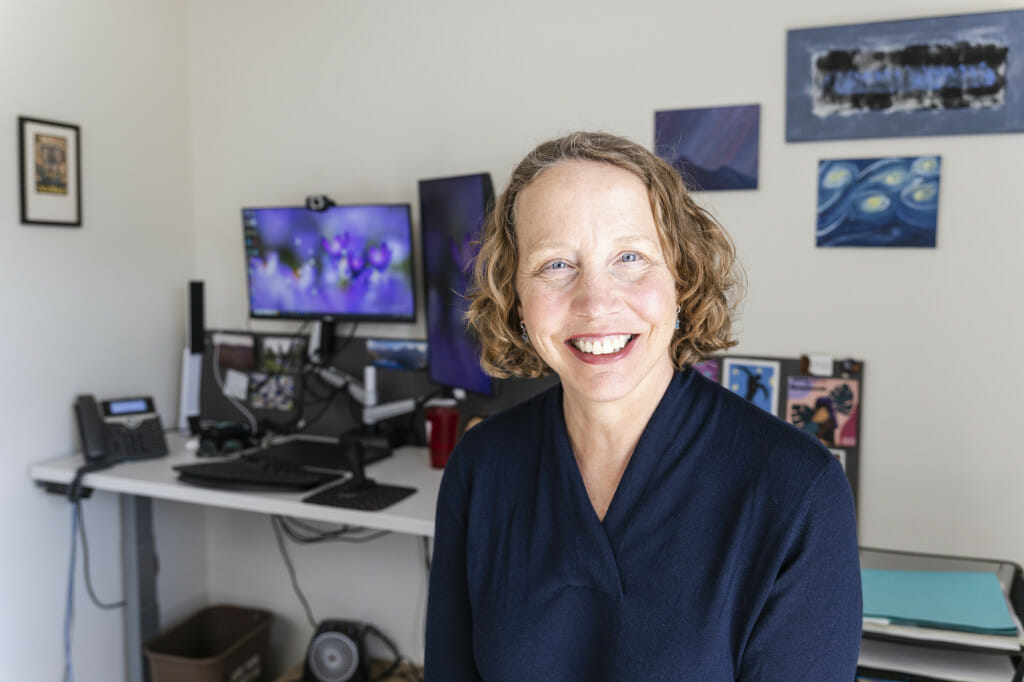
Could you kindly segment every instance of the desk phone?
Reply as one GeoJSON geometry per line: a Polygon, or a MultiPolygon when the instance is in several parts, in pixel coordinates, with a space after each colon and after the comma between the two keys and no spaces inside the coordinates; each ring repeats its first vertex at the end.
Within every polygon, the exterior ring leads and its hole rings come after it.
{"type": "Polygon", "coordinates": [[[89,461],[103,460],[112,462],[159,457],[168,454],[167,442],[152,397],[135,397],[98,401],[91,395],[79,395],[74,404],[84,456],[89,461]]]}

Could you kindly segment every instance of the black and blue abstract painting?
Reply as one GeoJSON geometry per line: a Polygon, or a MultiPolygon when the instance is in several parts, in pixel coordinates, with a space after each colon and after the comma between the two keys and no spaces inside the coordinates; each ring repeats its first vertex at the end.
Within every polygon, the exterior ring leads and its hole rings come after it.
{"type": "Polygon", "coordinates": [[[786,140],[792,141],[926,135],[1010,132],[1024,130],[1024,60],[1013,58],[1024,49],[1024,9],[883,22],[791,30],[787,37],[787,77],[786,140]]]}
{"type": "Polygon", "coordinates": [[[865,159],[823,160],[819,162],[816,242],[818,247],[935,247],[936,239],[941,161],[940,156],[921,156],[865,159]]]}
{"type": "Polygon", "coordinates": [[[758,185],[759,105],[745,105],[673,110],[655,112],[655,152],[680,172],[689,189],[699,191],[756,189],[758,185]]]}

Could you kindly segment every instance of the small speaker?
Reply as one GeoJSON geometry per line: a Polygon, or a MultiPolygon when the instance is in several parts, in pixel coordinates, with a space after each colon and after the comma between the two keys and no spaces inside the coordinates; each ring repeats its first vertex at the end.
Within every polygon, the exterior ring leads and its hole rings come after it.
{"type": "Polygon", "coordinates": [[[182,364],[179,400],[178,429],[183,432],[187,430],[189,417],[199,417],[200,411],[202,361],[205,344],[204,299],[204,285],[202,281],[195,280],[189,282],[187,292],[186,345],[182,353],[182,364]]]}
{"type": "Polygon", "coordinates": [[[303,678],[304,682],[365,682],[369,680],[364,642],[365,637],[364,626],[357,622],[342,620],[324,620],[318,627],[309,645],[306,657],[303,678]]]}
{"type": "Polygon", "coordinates": [[[314,194],[306,197],[305,204],[307,209],[314,211],[323,211],[330,207],[335,205],[335,202],[326,195],[322,194],[314,194]]]}
{"type": "Polygon", "coordinates": [[[188,315],[187,319],[188,327],[188,346],[191,354],[202,354],[204,350],[204,336],[205,332],[204,311],[204,281],[190,281],[188,291],[188,315]]]}

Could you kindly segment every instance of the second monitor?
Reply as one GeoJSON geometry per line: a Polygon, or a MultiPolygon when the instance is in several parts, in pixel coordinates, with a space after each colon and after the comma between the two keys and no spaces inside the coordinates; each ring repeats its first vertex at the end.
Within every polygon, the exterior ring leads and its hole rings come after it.
{"type": "Polygon", "coordinates": [[[472,267],[483,222],[494,201],[493,186],[488,172],[468,175],[419,181],[420,210],[423,250],[430,380],[445,387],[462,389],[485,395],[493,394],[492,380],[479,365],[480,345],[467,329],[465,317],[467,306],[466,294],[472,277],[472,267]]]}

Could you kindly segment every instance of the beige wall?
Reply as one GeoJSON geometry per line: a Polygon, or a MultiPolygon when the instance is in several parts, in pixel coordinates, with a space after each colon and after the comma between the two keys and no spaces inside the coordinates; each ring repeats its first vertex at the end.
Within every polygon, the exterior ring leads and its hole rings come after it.
{"type": "MultiPolygon", "coordinates": [[[[120,0],[20,2],[0,1],[0,166],[0,310],[4,389],[0,395],[0,508],[5,516],[0,526],[0,604],[0,677],[7,679],[59,680],[63,663],[62,629],[70,543],[70,510],[68,502],[35,489],[26,474],[30,463],[77,448],[70,404],[78,392],[93,392],[101,396],[152,393],[166,420],[176,418],[180,355],[184,340],[184,290],[195,259],[186,51],[186,10],[180,3],[120,0]],[[83,226],[79,229],[20,225],[18,208],[17,119],[19,115],[69,122],[81,127],[83,226]]],[[[73,643],[76,680],[116,680],[123,669],[121,612],[96,610],[87,598],[78,565],[73,643]]],[[[101,598],[114,602],[121,597],[117,507],[114,495],[96,494],[84,505],[95,586],[101,598]]],[[[194,564],[173,534],[164,532],[159,543],[170,581],[161,579],[167,614],[181,613],[192,599],[205,599],[205,560],[194,564]],[[179,581],[197,582],[199,591],[182,591],[179,581]]],[[[159,504],[158,533],[165,524],[179,520],[187,527],[203,520],[191,511],[159,504]]]]}

